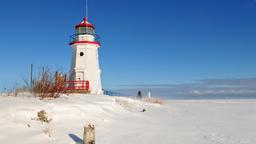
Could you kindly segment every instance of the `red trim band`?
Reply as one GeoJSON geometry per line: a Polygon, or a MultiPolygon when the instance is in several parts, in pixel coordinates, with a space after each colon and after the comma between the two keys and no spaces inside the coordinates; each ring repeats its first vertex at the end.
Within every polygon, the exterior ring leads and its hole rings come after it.
{"type": "Polygon", "coordinates": [[[100,42],[96,42],[86,41],[75,41],[70,43],[69,44],[69,45],[78,44],[88,43],[89,44],[95,44],[100,46],[100,42]]]}
{"type": "Polygon", "coordinates": [[[82,27],[90,27],[94,29],[95,29],[94,25],[90,23],[89,24],[86,17],[84,17],[83,22],[82,22],[75,26],[75,28],[82,27]]]}
{"type": "Polygon", "coordinates": [[[82,27],[90,27],[94,29],[95,29],[94,25],[86,23],[81,23],[77,25],[76,24],[75,28],[82,27]]]}

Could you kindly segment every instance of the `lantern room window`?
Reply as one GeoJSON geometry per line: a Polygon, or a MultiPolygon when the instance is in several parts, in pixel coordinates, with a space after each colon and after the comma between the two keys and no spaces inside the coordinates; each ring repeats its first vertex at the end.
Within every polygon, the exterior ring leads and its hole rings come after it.
{"type": "Polygon", "coordinates": [[[79,27],[75,30],[77,30],[77,34],[87,34],[94,35],[94,29],[91,27],[79,27]]]}

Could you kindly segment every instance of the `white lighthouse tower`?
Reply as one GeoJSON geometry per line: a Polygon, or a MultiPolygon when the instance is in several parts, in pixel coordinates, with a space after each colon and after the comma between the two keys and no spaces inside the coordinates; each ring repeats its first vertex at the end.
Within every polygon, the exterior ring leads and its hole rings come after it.
{"type": "Polygon", "coordinates": [[[75,34],[71,36],[72,40],[71,39],[70,45],[72,48],[72,58],[70,74],[70,80],[75,82],[73,83],[74,87],[78,87],[82,85],[81,81],[82,82],[86,81],[88,90],[91,94],[101,94],[103,93],[102,89],[101,78],[101,71],[99,65],[98,53],[98,49],[100,46],[100,42],[97,41],[97,37],[95,33],[95,27],[84,18],[82,22],[75,26],[76,32],[75,34]]]}

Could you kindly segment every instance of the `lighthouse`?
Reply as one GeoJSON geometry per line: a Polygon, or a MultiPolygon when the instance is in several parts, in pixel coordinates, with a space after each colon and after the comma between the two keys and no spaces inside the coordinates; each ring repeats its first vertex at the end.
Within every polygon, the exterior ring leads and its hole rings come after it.
{"type": "Polygon", "coordinates": [[[99,46],[100,48],[100,43],[97,39],[97,35],[95,33],[95,28],[93,24],[89,23],[87,19],[85,18],[84,17],[83,21],[75,26],[75,30],[76,30],[75,34],[71,36],[71,40],[70,45],[72,48],[72,57],[70,73],[70,81],[73,81],[72,86],[78,88],[83,88],[84,84],[85,82],[87,91],[91,94],[101,94],[103,93],[102,89],[101,78],[101,71],[99,65],[98,52],[99,46]]]}

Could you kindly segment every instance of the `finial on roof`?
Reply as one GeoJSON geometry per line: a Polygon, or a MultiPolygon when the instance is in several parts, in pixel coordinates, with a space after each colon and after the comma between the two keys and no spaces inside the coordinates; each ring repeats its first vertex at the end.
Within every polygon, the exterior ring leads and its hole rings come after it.
{"type": "Polygon", "coordinates": [[[84,24],[85,23],[87,22],[87,18],[85,16],[83,20],[84,20],[84,24]]]}

